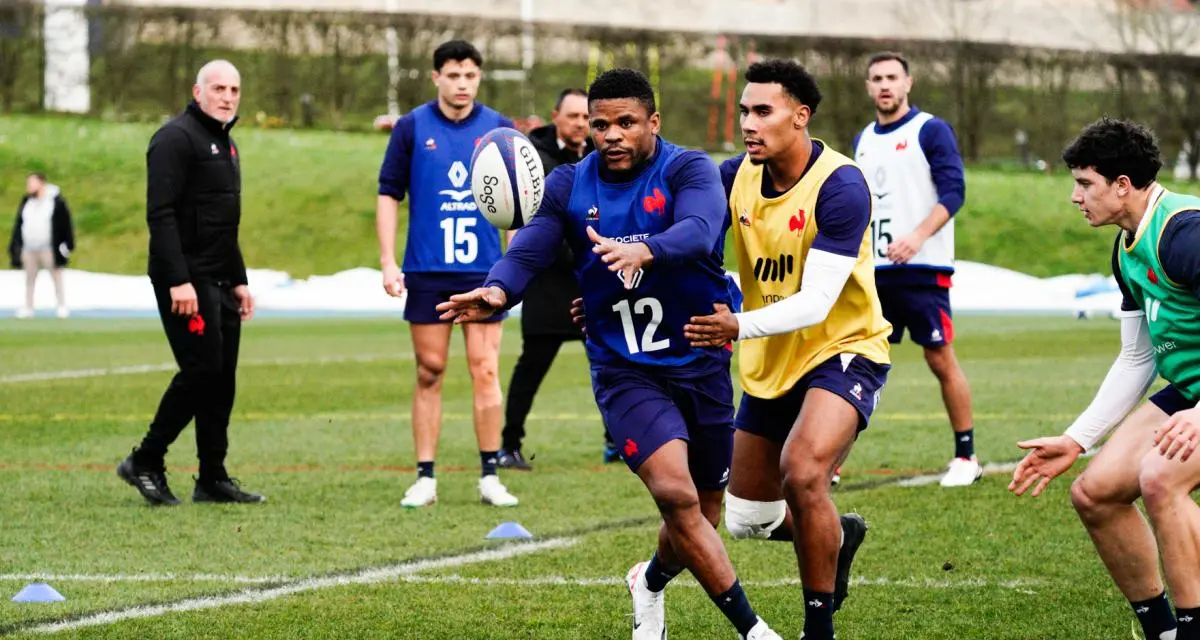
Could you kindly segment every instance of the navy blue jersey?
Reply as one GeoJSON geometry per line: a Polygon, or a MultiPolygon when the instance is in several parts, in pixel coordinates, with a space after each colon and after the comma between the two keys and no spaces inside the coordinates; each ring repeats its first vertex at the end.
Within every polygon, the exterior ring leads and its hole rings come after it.
{"type": "Polygon", "coordinates": [[[683,327],[695,316],[711,314],[717,301],[740,310],[741,297],[736,285],[723,269],[723,225],[726,214],[726,201],[717,168],[704,153],[684,149],[658,138],[656,153],[630,178],[619,181],[606,174],[601,154],[590,154],[577,164],[557,167],[549,176],[541,210],[517,233],[507,255],[491,270],[486,285],[504,288],[512,305],[520,298],[530,278],[553,262],[559,244],[565,237],[575,257],[574,268],[584,299],[589,358],[595,364],[631,363],[663,367],[678,367],[693,363],[701,367],[730,361],[729,348],[692,348],[683,335],[683,327]],[[625,243],[645,242],[656,259],[634,278],[634,288],[626,290],[620,274],[612,272],[594,251],[585,229],[591,225],[600,235],[625,243]]]}
{"type": "Polygon", "coordinates": [[[408,233],[402,266],[403,272],[485,273],[501,256],[500,232],[480,215],[471,193],[469,174],[471,156],[480,138],[493,129],[513,126],[511,120],[477,102],[468,116],[460,122],[451,121],[439,109],[437,101],[432,101],[413,110],[398,121],[393,129],[379,178],[379,193],[401,200],[407,191],[410,196],[408,233]]]}

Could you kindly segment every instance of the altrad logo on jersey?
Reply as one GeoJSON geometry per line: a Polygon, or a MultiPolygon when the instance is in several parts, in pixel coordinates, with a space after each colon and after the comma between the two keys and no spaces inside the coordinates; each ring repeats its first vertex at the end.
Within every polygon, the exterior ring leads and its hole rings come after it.
{"type": "Polygon", "coordinates": [[[440,211],[477,211],[477,206],[473,198],[469,199],[472,193],[471,188],[463,189],[469,176],[468,171],[462,161],[456,161],[450,166],[447,176],[454,189],[443,189],[439,191],[439,195],[447,196],[453,201],[443,201],[440,207],[440,211]]]}

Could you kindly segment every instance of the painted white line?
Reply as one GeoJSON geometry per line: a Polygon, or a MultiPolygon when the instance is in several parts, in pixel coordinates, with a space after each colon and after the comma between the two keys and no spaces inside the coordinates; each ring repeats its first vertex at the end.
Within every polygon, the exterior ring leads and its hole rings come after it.
{"type": "MultiPolygon", "coordinates": [[[[407,575],[399,578],[400,582],[426,584],[454,584],[488,586],[552,586],[597,587],[624,586],[624,579],[619,577],[575,578],[556,576],[523,579],[503,578],[473,578],[452,574],[443,576],[407,575]]],[[[994,588],[1019,590],[1046,585],[1045,581],[1038,579],[990,580],[973,578],[960,580],[919,578],[894,578],[880,577],[874,578],[854,577],[851,581],[851,586],[879,586],[928,589],[994,588]]],[[[798,577],[772,580],[747,580],[742,583],[748,588],[801,587],[801,582],[798,577]]],[[[681,579],[671,583],[671,587],[700,587],[693,579],[681,579]]]]}
{"type": "Polygon", "coordinates": [[[285,583],[301,579],[296,576],[251,576],[220,574],[173,574],[169,573],[149,574],[67,574],[38,573],[12,573],[8,574],[0,574],[0,581],[57,583],[64,582],[119,583],[158,582],[210,582],[230,584],[260,584],[285,583]]]}
{"type": "Polygon", "coordinates": [[[34,633],[52,633],[120,622],[126,620],[158,616],[170,613],[202,610],[264,602],[299,593],[349,585],[362,585],[382,583],[419,572],[502,560],[543,551],[571,547],[579,542],[579,538],[553,538],[542,541],[516,544],[494,549],[436,559],[419,561],[370,569],[351,574],[298,580],[274,588],[249,590],[222,596],[193,598],[169,604],[150,606],[141,606],[98,613],[75,620],[47,624],[21,630],[34,633]]]}
{"type": "MultiPolygon", "coordinates": [[[[938,483],[945,474],[944,471],[939,473],[915,476],[902,479],[890,484],[890,486],[907,487],[915,487],[938,483]]],[[[1019,462],[1008,462],[1006,463],[991,463],[983,465],[984,475],[988,475],[1004,473],[1011,473],[1016,467],[1019,462]]]]}
{"type": "MultiPolygon", "coordinates": [[[[881,486],[914,487],[932,484],[940,481],[946,472],[908,477],[882,484],[881,486]]],[[[1019,464],[1020,460],[1001,463],[988,463],[983,465],[984,475],[1005,474],[1011,474],[1019,464]]],[[[1084,452],[1080,458],[1090,458],[1094,456],[1100,451],[1099,447],[1084,452]]]]}
{"type": "MultiPolygon", "coordinates": [[[[254,576],[207,574],[58,574],[29,573],[25,574],[0,574],[0,581],[81,582],[111,583],[166,582],[211,582],[233,584],[256,584],[293,583],[304,579],[293,576],[254,576]]],[[[407,573],[396,576],[399,582],[422,584],[457,584],[481,586],[565,586],[592,587],[625,585],[622,577],[573,578],[560,576],[548,576],[522,579],[465,577],[456,574],[432,576],[407,573]]],[[[867,578],[853,577],[851,584],[855,586],[881,586],[929,589],[985,588],[1020,589],[1045,585],[1045,581],[1038,579],[1021,579],[997,581],[971,578],[962,580],[875,577],[867,578]]],[[[747,587],[763,588],[796,587],[801,585],[799,578],[785,578],[776,580],[744,581],[747,587]]],[[[676,581],[673,585],[694,588],[699,586],[693,579],[684,578],[676,581]]]]}
{"type": "MultiPolygon", "coordinates": [[[[0,376],[0,384],[10,384],[123,375],[176,371],[178,367],[173,361],[168,363],[134,365],[106,368],[97,368],[36,372],[0,376]]],[[[307,358],[249,358],[239,361],[239,367],[252,366],[275,366],[321,364],[332,364],[352,362],[370,362],[413,359],[412,353],[400,353],[396,354],[369,354],[307,358]]]]}

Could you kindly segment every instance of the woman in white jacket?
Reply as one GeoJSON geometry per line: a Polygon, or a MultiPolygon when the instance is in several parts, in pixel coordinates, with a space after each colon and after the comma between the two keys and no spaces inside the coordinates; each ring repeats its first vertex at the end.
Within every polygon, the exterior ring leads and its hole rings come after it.
{"type": "Polygon", "coordinates": [[[45,174],[34,173],[27,176],[26,193],[19,206],[9,248],[10,262],[14,268],[23,268],[26,274],[26,293],[24,306],[17,311],[17,318],[33,317],[35,283],[40,270],[45,269],[51,272],[56,292],[58,318],[67,317],[68,313],[65,303],[62,269],[67,265],[70,253],[74,250],[74,234],[69,210],[58,186],[48,183],[45,174]]]}

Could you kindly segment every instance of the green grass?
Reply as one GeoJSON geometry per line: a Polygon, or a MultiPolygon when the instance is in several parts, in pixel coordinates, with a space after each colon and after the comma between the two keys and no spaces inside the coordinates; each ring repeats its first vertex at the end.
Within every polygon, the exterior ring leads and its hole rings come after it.
{"type": "MultiPolygon", "coordinates": [[[[381,134],[256,129],[244,125],[235,129],[244,168],[242,244],[249,267],[284,270],[299,278],[363,266],[378,268],[378,251],[373,222],[378,171],[387,139],[381,134]]],[[[77,218],[78,246],[74,266],[87,270],[134,274],[145,272],[147,236],[144,219],[145,147],[153,126],[61,117],[0,116],[0,203],[16,208],[26,171],[44,171],[61,186],[77,218]]],[[[967,205],[957,218],[957,252],[960,259],[984,262],[1040,276],[1106,271],[1113,232],[1090,229],[1069,201],[1071,181],[1065,172],[1049,175],[971,169],[967,176],[967,205]]],[[[408,208],[403,205],[398,250],[402,251],[408,208]]]]}
{"type": "MultiPolygon", "coordinates": [[[[158,616],[75,630],[62,637],[445,638],[628,638],[628,595],[619,582],[627,568],[652,552],[655,510],[639,481],[621,465],[599,465],[602,440],[581,347],[566,346],[537,398],[526,444],[536,471],[502,475],[523,504],[505,512],[479,505],[474,491],[477,463],[461,340],[456,337],[444,390],[445,418],[439,457],[440,502],[427,510],[405,511],[397,503],[414,474],[408,414],[414,375],[406,327],[390,320],[264,320],[246,326],[229,465],[247,487],[269,495],[262,506],[149,508],[111,472],[144,430],[170,373],[160,372],[17,383],[0,381],[0,522],[0,574],[175,574],[160,581],[54,581],[69,600],[53,605],[18,605],[8,600],[27,580],[0,578],[0,636],[86,613],[244,590],[219,575],[310,577],[502,546],[483,537],[502,520],[518,520],[541,540],[567,535],[578,540],[569,546],[508,559],[418,572],[417,576],[303,592],[256,604],[158,616]]],[[[939,471],[950,455],[952,445],[936,385],[917,348],[908,343],[893,350],[895,363],[877,418],[856,445],[835,498],[840,509],[861,512],[873,526],[854,570],[861,580],[838,618],[841,638],[1089,639],[1126,637],[1132,616],[1102,567],[1068,502],[1069,477],[1061,478],[1040,500],[1014,498],[1001,474],[953,494],[934,486],[904,488],[885,483],[896,476],[939,471]]],[[[1019,438],[1058,433],[1091,398],[1118,345],[1115,322],[967,316],[959,322],[957,350],[974,388],[978,448],[985,462],[1013,461],[1019,438]]],[[[74,319],[66,322],[0,322],[1,375],[169,362],[170,356],[155,320],[74,319]]],[[[730,540],[720,529],[755,609],[789,639],[799,634],[803,613],[796,577],[795,558],[788,544],[730,540]]],[[[668,589],[668,618],[673,638],[733,637],[733,631],[686,574],[668,589]]],[[[195,465],[190,428],[167,457],[174,490],[186,497],[195,465]]],[[[517,326],[507,324],[501,369],[505,388],[519,347],[517,326]]]]}

